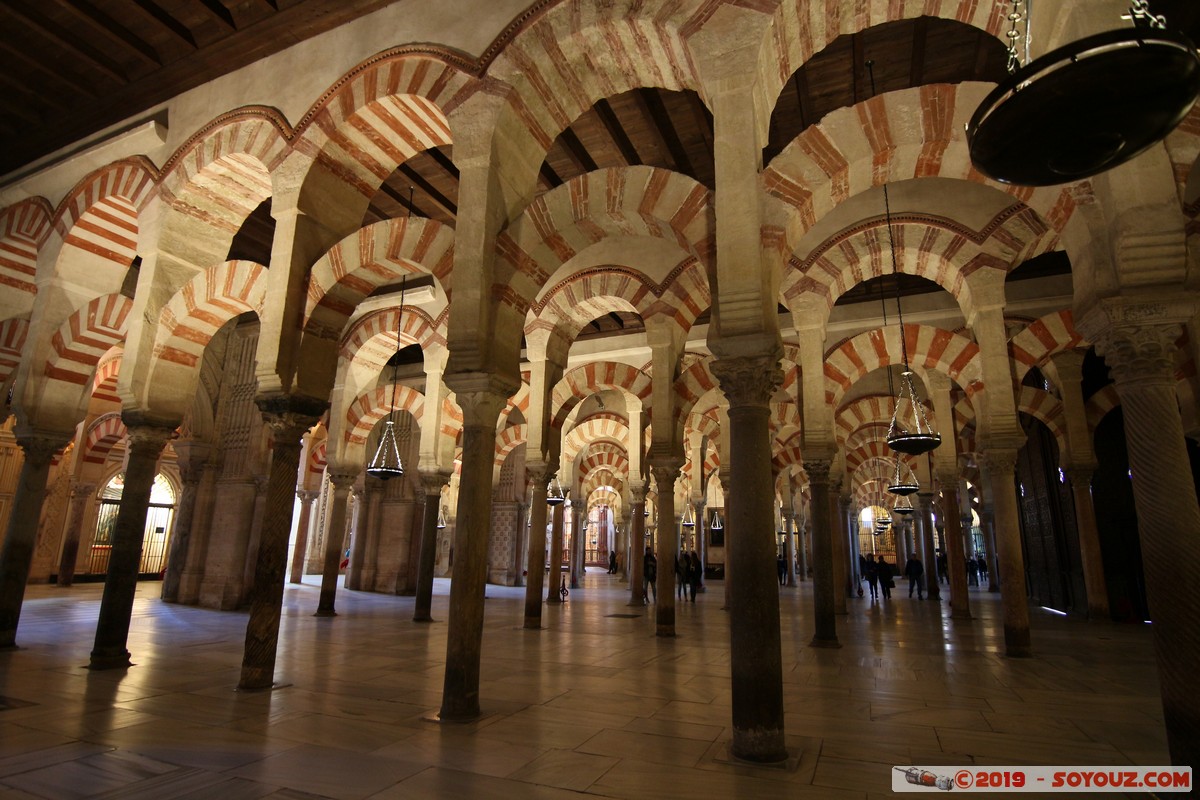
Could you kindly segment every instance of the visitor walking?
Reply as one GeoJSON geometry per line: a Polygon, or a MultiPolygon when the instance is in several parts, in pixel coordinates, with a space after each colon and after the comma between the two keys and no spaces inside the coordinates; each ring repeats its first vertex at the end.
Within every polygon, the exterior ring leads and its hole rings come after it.
{"type": "Polygon", "coordinates": [[[657,560],[650,546],[645,549],[643,574],[645,583],[643,600],[648,602],[650,597],[653,597],[653,602],[657,602],[656,590],[657,560]]]}
{"type": "Polygon", "coordinates": [[[911,599],[915,587],[919,600],[923,600],[923,590],[920,580],[923,575],[924,570],[922,562],[918,559],[915,553],[909,555],[908,561],[906,563],[904,573],[909,579],[909,588],[908,595],[911,599]]]}

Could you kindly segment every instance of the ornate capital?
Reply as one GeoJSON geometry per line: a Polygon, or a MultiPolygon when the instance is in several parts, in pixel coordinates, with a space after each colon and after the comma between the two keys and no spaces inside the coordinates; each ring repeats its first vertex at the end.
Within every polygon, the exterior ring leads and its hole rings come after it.
{"type": "Polygon", "coordinates": [[[683,458],[667,457],[659,457],[649,463],[651,473],[654,477],[657,490],[660,495],[665,492],[674,492],[674,483],[678,479],[683,463],[683,458]]]}
{"type": "Polygon", "coordinates": [[[823,459],[817,459],[813,460],[806,460],[802,463],[808,476],[810,484],[821,484],[828,487],[830,470],[832,461],[823,459]]]}
{"type": "Polygon", "coordinates": [[[37,464],[48,464],[55,455],[64,448],[70,440],[70,435],[61,435],[34,433],[22,433],[17,436],[17,441],[24,453],[25,461],[37,464]]]}
{"type": "Polygon", "coordinates": [[[311,490],[297,489],[296,494],[304,505],[311,505],[319,496],[319,492],[311,490]]]}
{"type": "Polygon", "coordinates": [[[282,447],[300,449],[303,444],[303,436],[319,421],[320,417],[291,410],[279,411],[263,408],[262,415],[264,423],[271,431],[274,448],[282,447]]]}
{"type": "Polygon", "coordinates": [[[1142,325],[1126,324],[1114,325],[1103,332],[1096,340],[1096,349],[1104,358],[1117,385],[1142,384],[1159,384],[1174,387],[1177,349],[1176,343],[1181,333],[1180,325],[1173,323],[1151,323],[1142,325]]]}
{"type": "Polygon", "coordinates": [[[768,356],[746,356],[720,359],[711,363],[711,371],[719,381],[732,409],[744,406],[767,407],[771,396],[777,387],[782,384],[783,376],[778,357],[774,355],[768,356]]]}
{"type": "Polygon", "coordinates": [[[1094,471],[1095,465],[1073,465],[1068,467],[1064,468],[1064,472],[1070,481],[1073,488],[1078,488],[1089,489],[1094,471]]]}
{"type": "Polygon", "coordinates": [[[127,440],[131,453],[144,453],[153,452],[156,458],[163,449],[168,441],[176,437],[178,431],[173,427],[150,424],[127,425],[127,440]]]}
{"type": "Polygon", "coordinates": [[[98,485],[89,483],[76,483],[71,490],[73,498],[86,499],[96,491],[98,485]]]}
{"type": "Polygon", "coordinates": [[[646,492],[645,484],[638,484],[632,484],[629,488],[632,504],[639,504],[645,502],[646,492]]]}
{"type": "Polygon", "coordinates": [[[338,467],[328,469],[328,474],[330,482],[338,489],[347,489],[351,488],[358,478],[361,472],[360,469],[349,467],[338,467]]]}
{"type": "Polygon", "coordinates": [[[983,451],[980,461],[980,467],[990,478],[994,477],[1007,476],[1011,477],[1014,472],[1017,459],[1017,450],[1004,448],[994,448],[983,451]]]}
{"type": "Polygon", "coordinates": [[[428,497],[440,496],[442,489],[448,484],[451,474],[447,471],[442,471],[420,470],[419,473],[420,480],[425,493],[428,497]]]}
{"type": "Polygon", "coordinates": [[[553,474],[547,463],[532,461],[526,463],[525,468],[526,482],[532,487],[536,488],[540,486],[543,489],[547,487],[553,474]]]}
{"type": "Polygon", "coordinates": [[[473,391],[456,393],[455,400],[463,412],[463,427],[481,427],[491,429],[495,428],[500,413],[506,405],[509,395],[488,390],[490,391],[473,391]]]}

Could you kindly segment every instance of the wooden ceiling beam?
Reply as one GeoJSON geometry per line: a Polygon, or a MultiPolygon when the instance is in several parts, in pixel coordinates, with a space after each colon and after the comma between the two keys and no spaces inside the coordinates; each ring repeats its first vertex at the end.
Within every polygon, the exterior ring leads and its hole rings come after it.
{"type": "Polygon", "coordinates": [[[561,186],[564,182],[561,177],[557,174],[547,161],[543,161],[539,173],[539,178],[546,186],[547,190],[561,186]]]}
{"type": "Polygon", "coordinates": [[[416,213],[425,216],[417,206],[415,200],[411,203],[407,197],[385,182],[380,187],[379,191],[397,203],[409,213],[416,213]]]}
{"type": "Polygon", "coordinates": [[[4,71],[0,71],[0,83],[8,85],[13,93],[19,94],[26,98],[25,105],[47,107],[56,111],[64,111],[70,108],[70,104],[59,101],[53,93],[39,93],[16,76],[4,71]]]}
{"type": "Polygon", "coordinates": [[[403,164],[398,167],[398,172],[424,193],[444,213],[454,218],[458,217],[456,205],[447,198],[423,177],[407,164],[403,164]]]}
{"type": "Polygon", "coordinates": [[[231,32],[237,30],[237,25],[229,9],[219,0],[199,0],[199,5],[208,12],[209,16],[217,21],[227,28],[231,32]]]}
{"type": "Polygon", "coordinates": [[[29,105],[14,98],[12,102],[7,102],[4,100],[0,100],[0,118],[10,116],[19,118],[35,126],[41,124],[45,121],[39,114],[32,110],[29,105]]]}
{"type": "Polygon", "coordinates": [[[461,177],[458,169],[450,157],[448,157],[443,149],[439,147],[424,151],[446,172],[453,177],[456,181],[461,177]]]}
{"type": "Polygon", "coordinates": [[[567,154],[572,160],[580,171],[584,173],[594,171],[598,168],[597,165],[572,129],[569,127],[560,134],[559,138],[567,154]]]}
{"type": "Polygon", "coordinates": [[[161,67],[162,63],[153,48],[134,34],[98,9],[69,0],[53,0],[56,4],[106,38],[134,55],[150,67],[161,67]]]}
{"type": "MultiPolygon", "coordinates": [[[[0,51],[4,51],[16,60],[22,62],[28,67],[45,75],[67,87],[77,94],[86,96],[90,99],[94,98],[95,94],[92,88],[85,86],[63,72],[32,58],[4,41],[0,40],[0,51]]],[[[44,53],[39,52],[39,56],[45,57],[44,53]]]]}
{"type": "Polygon", "coordinates": [[[608,134],[621,153],[627,164],[631,166],[641,165],[642,161],[635,147],[629,138],[611,106],[604,98],[598,100],[595,106],[596,111],[608,134]]]}
{"type": "Polygon", "coordinates": [[[913,25],[912,52],[910,67],[909,87],[921,86],[925,80],[923,76],[926,57],[926,46],[928,35],[928,16],[919,16],[913,25]]]}
{"type": "Polygon", "coordinates": [[[636,90],[639,99],[649,116],[654,128],[663,144],[671,156],[675,170],[694,178],[696,174],[690,159],[677,134],[673,123],[657,90],[640,88],[636,90]]]}
{"type": "Polygon", "coordinates": [[[164,30],[169,32],[192,49],[197,49],[198,45],[190,30],[175,18],[168,14],[151,0],[132,0],[132,7],[141,12],[144,16],[158,25],[164,30]]]}
{"type": "Polygon", "coordinates": [[[24,12],[9,5],[2,5],[1,7],[9,14],[46,38],[77,55],[97,70],[121,85],[128,83],[128,79],[117,66],[88,46],[69,38],[56,31],[54,23],[47,23],[30,16],[24,12]]]}

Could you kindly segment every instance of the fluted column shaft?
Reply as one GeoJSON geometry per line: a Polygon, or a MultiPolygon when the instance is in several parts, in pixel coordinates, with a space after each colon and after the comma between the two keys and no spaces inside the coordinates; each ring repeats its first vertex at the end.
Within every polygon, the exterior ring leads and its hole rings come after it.
{"type": "Polygon", "coordinates": [[[1194,583],[1195,564],[1200,563],[1200,512],[1175,389],[1175,345],[1180,327],[1168,324],[1116,324],[1096,338],[1098,348],[1110,368],[1122,404],[1148,598],[1167,736],[1172,764],[1200,765],[1200,694],[1195,691],[1196,664],[1200,663],[1200,595],[1185,588],[1194,583]]]}
{"type": "Polygon", "coordinates": [[[1015,465],[1017,454],[1015,450],[991,449],[984,453],[981,465],[984,478],[991,486],[996,534],[997,557],[1002,571],[1000,576],[1001,596],[1004,615],[1005,649],[1009,657],[1025,657],[1031,654],[1028,605],[1027,601],[1019,516],[1015,486],[1015,465]]]}
{"type": "Polygon", "coordinates": [[[952,473],[940,473],[938,479],[941,489],[941,504],[944,529],[943,546],[947,557],[950,589],[951,619],[971,619],[960,512],[957,493],[957,476],[952,473]]]}
{"type": "Polygon", "coordinates": [[[94,644],[89,663],[89,669],[123,668],[130,665],[130,654],[126,648],[142,550],[148,506],[159,458],[167,442],[175,433],[172,427],[128,423],[128,451],[124,486],[112,538],[112,544],[94,644]]]}
{"type": "Polygon", "coordinates": [[[1106,620],[1111,618],[1109,607],[1106,582],[1097,524],[1091,492],[1092,469],[1081,466],[1072,466],[1066,470],[1072,490],[1088,607],[1089,619],[1106,620]]]}
{"type": "Polygon", "coordinates": [[[830,469],[830,460],[805,460],[804,467],[809,476],[812,524],[811,536],[813,581],[814,625],[815,630],[811,645],[818,647],[840,647],[836,634],[834,573],[829,473],[830,469]]]}
{"type": "Polygon", "coordinates": [[[562,555],[564,534],[565,502],[554,505],[550,513],[551,530],[550,551],[548,561],[548,571],[546,591],[546,603],[552,605],[561,605],[562,601],[560,593],[562,581],[562,555]]]}
{"type": "Polygon", "coordinates": [[[71,438],[71,433],[57,435],[18,435],[18,443],[25,454],[9,519],[7,532],[0,555],[0,649],[14,647],[24,593],[31,566],[35,542],[52,458],[71,438]]]}
{"type": "Polygon", "coordinates": [[[421,480],[425,496],[415,594],[413,622],[433,622],[431,614],[432,597],[437,551],[438,523],[441,511],[441,494],[450,477],[449,471],[421,471],[421,480]]]}
{"type": "Polygon", "coordinates": [[[642,485],[636,484],[630,488],[632,504],[630,538],[630,561],[629,566],[630,597],[629,606],[645,606],[644,564],[645,536],[645,490],[642,485]]]}
{"type": "MultiPolygon", "coordinates": [[[[80,542],[84,525],[84,516],[88,505],[97,488],[95,484],[76,484],[72,491],[71,510],[70,519],[60,560],[56,584],[61,587],[68,587],[72,585],[76,567],[80,542]]],[[[177,522],[175,527],[177,532],[179,526],[177,522]]]]}
{"type": "Polygon", "coordinates": [[[343,532],[346,530],[348,497],[352,487],[358,476],[358,470],[340,469],[330,469],[329,474],[331,485],[331,499],[329,515],[329,527],[330,535],[326,536],[323,558],[322,581],[317,610],[313,616],[328,617],[336,616],[335,603],[342,553],[343,532]]]}
{"type": "Polygon", "coordinates": [[[479,681],[484,609],[484,595],[487,573],[487,554],[491,517],[491,480],[496,426],[499,414],[512,390],[495,384],[485,375],[482,387],[476,376],[458,376],[456,397],[464,415],[462,438],[462,467],[455,532],[455,553],[454,578],[451,584],[445,676],[440,718],[444,720],[469,720],[480,716],[479,681]]]}
{"type": "Polygon", "coordinates": [[[730,511],[728,525],[740,538],[731,554],[732,570],[738,576],[731,593],[731,688],[734,730],[731,751],[736,756],[756,761],[773,761],[786,757],[784,711],[783,706],[779,592],[775,566],[774,485],[772,478],[769,422],[771,393],[783,380],[775,355],[754,357],[726,358],[713,362],[712,369],[729,401],[730,447],[730,472],[739,499],[730,511]]]}
{"type": "Polygon", "coordinates": [[[682,459],[659,457],[650,461],[651,471],[656,483],[658,508],[657,569],[656,636],[675,637],[675,609],[676,579],[674,566],[679,540],[674,507],[674,486],[682,466],[682,459]]]}
{"type": "Polygon", "coordinates": [[[528,629],[541,629],[543,599],[542,595],[545,586],[546,564],[546,553],[547,491],[549,474],[544,464],[526,463],[527,479],[531,486],[530,517],[524,620],[523,626],[528,629]]]}
{"type": "Polygon", "coordinates": [[[304,572],[304,566],[306,555],[313,503],[319,496],[318,492],[306,490],[297,490],[297,496],[301,502],[301,510],[297,525],[296,540],[289,576],[289,582],[295,584],[301,583],[304,572]]]}

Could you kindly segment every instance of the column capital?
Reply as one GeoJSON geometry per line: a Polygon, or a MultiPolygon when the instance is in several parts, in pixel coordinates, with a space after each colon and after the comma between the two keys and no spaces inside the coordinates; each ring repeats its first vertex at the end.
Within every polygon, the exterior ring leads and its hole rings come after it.
{"type": "Polygon", "coordinates": [[[259,409],[264,423],[271,431],[274,446],[301,447],[303,437],[320,419],[329,404],[301,396],[270,395],[256,398],[255,402],[259,409]]]}
{"type": "Polygon", "coordinates": [[[830,472],[832,461],[828,459],[805,459],[803,463],[805,471],[808,475],[810,484],[819,483],[828,486],[830,481],[830,472]]]}
{"type": "Polygon", "coordinates": [[[981,470],[988,473],[1000,474],[1004,473],[1011,474],[1015,469],[1018,452],[1016,448],[1002,447],[995,447],[987,449],[981,454],[980,461],[981,470]]]}
{"type": "Polygon", "coordinates": [[[348,489],[352,487],[361,473],[361,469],[354,467],[330,467],[327,472],[330,481],[336,489],[348,489]]]}
{"type": "Polygon", "coordinates": [[[86,483],[78,482],[72,487],[71,492],[72,496],[78,498],[86,498],[96,491],[97,487],[97,484],[91,483],[86,483]]]}
{"type": "Polygon", "coordinates": [[[1097,465],[1093,464],[1076,464],[1065,467],[1064,472],[1071,483],[1072,487],[1079,488],[1089,488],[1094,471],[1097,465]]]}
{"type": "Polygon", "coordinates": [[[128,443],[131,449],[160,450],[165,447],[166,443],[177,436],[177,428],[159,424],[145,423],[138,423],[130,424],[126,422],[128,443]]]}
{"type": "Polygon", "coordinates": [[[629,488],[632,504],[639,504],[645,502],[646,491],[646,487],[644,483],[639,482],[629,484],[629,488]]]}
{"type": "Polygon", "coordinates": [[[497,373],[485,372],[457,372],[444,374],[443,382],[455,393],[455,400],[464,413],[464,425],[494,426],[499,414],[509,398],[520,388],[518,384],[497,373]]]}
{"type": "Polygon", "coordinates": [[[526,461],[525,468],[526,481],[530,486],[537,487],[539,483],[545,488],[553,477],[554,471],[550,469],[550,465],[544,462],[538,461],[526,461]]]}
{"type": "Polygon", "coordinates": [[[317,491],[311,490],[297,489],[296,494],[297,496],[305,506],[311,505],[321,494],[317,491]]]}
{"type": "Polygon", "coordinates": [[[451,475],[450,471],[436,470],[438,471],[423,470],[419,470],[418,474],[423,488],[427,496],[440,496],[442,490],[449,482],[451,475]]]}
{"type": "Polygon", "coordinates": [[[710,370],[719,381],[723,392],[729,401],[731,409],[748,406],[767,408],[771,397],[776,388],[783,383],[783,375],[777,354],[773,353],[767,355],[721,358],[711,363],[710,370]]]}
{"type": "Polygon", "coordinates": [[[1144,324],[1120,324],[1110,326],[1095,338],[1096,351],[1103,356],[1117,385],[1144,384],[1162,384],[1174,387],[1177,351],[1176,343],[1181,333],[1180,325],[1172,322],[1160,323],[1153,322],[1144,324]]]}
{"type": "Polygon", "coordinates": [[[17,436],[17,442],[23,451],[25,460],[35,463],[49,463],[56,453],[62,450],[72,438],[72,434],[60,434],[40,431],[38,432],[20,432],[17,436]]]}

